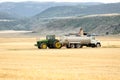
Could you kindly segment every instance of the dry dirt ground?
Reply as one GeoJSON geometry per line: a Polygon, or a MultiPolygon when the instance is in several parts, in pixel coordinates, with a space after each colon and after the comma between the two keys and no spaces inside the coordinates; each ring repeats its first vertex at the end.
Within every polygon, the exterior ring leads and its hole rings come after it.
{"type": "Polygon", "coordinates": [[[34,45],[36,41],[36,38],[0,38],[0,80],[120,80],[120,37],[98,37],[97,39],[101,40],[102,46],[101,48],[87,48],[85,47],[81,49],[68,49],[64,48],[60,49],[51,49],[41,50],[37,49],[34,45]]]}

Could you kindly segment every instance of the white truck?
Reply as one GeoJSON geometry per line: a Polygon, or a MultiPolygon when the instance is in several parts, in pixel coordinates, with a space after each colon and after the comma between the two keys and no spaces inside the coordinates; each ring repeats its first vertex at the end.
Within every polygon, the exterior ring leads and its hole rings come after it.
{"type": "Polygon", "coordinates": [[[96,38],[94,36],[90,36],[84,35],[85,36],[75,35],[66,35],[60,38],[60,44],[61,42],[62,46],[66,46],[66,48],[82,48],[84,46],[91,47],[95,48],[93,47],[101,47],[101,45],[100,41],[94,39],[96,38]]]}

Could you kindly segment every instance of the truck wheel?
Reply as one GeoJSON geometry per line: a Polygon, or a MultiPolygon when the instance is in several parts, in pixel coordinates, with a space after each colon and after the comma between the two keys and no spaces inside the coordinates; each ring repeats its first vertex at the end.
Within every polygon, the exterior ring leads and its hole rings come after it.
{"type": "Polygon", "coordinates": [[[68,45],[66,45],[66,48],[72,48],[68,45]]]}
{"type": "Polygon", "coordinates": [[[59,42],[56,42],[55,41],[54,46],[56,49],[60,49],[62,46],[63,45],[59,42]]]}
{"type": "Polygon", "coordinates": [[[92,44],[91,47],[94,48],[97,46],[94,44],[92,44]]]}
{"type": "Polygon", "coordinates": [[[70,44],[70,48],[75,48],[75,44],[70,44]]]}
{"type": "Polygon", "coordinates": [[[40,46],[41,49],[47,49],[47,44],[46,43],[42,43],[40,46]]]}
{"type": "Polygon", "coordinates": [[[102,44],[98,43],[97,42],[96,47],[101,47],[101,45],[102,44]]]}
{"type": "Polygon", "coordinates": [[[81,48],[84,47],[80,44],[77,44],[76,43],[75,48],[81,48]]]}

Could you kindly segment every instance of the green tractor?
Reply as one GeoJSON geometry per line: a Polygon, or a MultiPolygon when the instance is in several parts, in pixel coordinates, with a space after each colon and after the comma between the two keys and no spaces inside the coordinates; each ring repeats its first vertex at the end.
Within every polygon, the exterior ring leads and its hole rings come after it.
{"type": "Polygon", "coordinates": [[[55,39],[55,35],[47,35],[46,38],[46,40],[41,40],[36,42],[38,43],[34,45],[38,47],[38,49],[47,49],[48,48],[59,49],[63,46],[62,45],[59,41],[58,39],[55,39]]]}

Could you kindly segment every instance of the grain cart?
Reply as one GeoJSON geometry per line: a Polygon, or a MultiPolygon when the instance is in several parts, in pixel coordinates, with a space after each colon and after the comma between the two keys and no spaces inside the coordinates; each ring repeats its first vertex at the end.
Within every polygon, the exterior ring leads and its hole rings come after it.
{"type": "Polygon", "coordinates": [[[92,47],[100,47],[101,45],[99,41],[95,40],[95,37],[94,36],[90,36],[84,35],[83,36],[77,35],[66,35],[62,37],[61,36],[60,43],[64,46],[66,46],[66,48],[82,48],[83,46],[92,47]]]}
{"type": "Polygon", "coordinates": [[[59,49],[63,46],[62,45],[59,41],[58,39],[55,39],[55,35],[47,35],[46,38],[46,40],[40,40],[36,42],[38,43],[34,45],[36,46],[40,49],[47,49],[47,47],[50,48],[59,49]]]}

